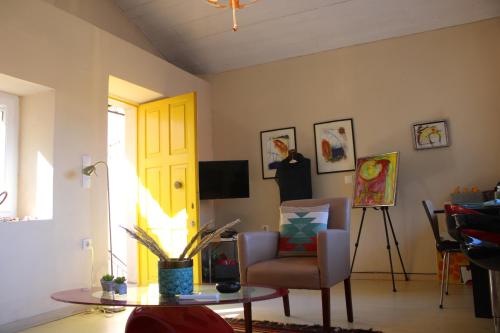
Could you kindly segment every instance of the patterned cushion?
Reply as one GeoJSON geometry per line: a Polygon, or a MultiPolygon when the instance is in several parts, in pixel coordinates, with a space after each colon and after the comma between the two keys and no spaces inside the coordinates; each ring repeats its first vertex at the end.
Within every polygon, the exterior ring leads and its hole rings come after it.
{"type": "Polygon", "coordinates": [[[280,231],[279,256],[315,256],[317,252],[317,233],[321,230],[326,230],[328,221],[329,204],[313,207],[280,207],[280,231]]]}

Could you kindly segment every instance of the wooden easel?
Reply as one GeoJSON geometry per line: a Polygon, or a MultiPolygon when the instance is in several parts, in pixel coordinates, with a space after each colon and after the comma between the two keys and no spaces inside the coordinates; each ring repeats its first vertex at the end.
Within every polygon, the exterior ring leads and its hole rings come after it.
{"type": "MultiPolygon", "coordinates": [[[[391,272],[392,282],[393,288],[393,292],[397,292],[395,285],[394,274],[392,260],[391,249],[387,224],[388,223],[390,227],[394,242],[396,246],[398,254],[405,278],[406,282],[409,280],[404,266],[401,254],[399,248],[399,244],[396,237],[392,223],[389,213],[389,206],[381,206],[379,207],[371,207],[374,209],[382,212],[384,224],[386,240],[391,272]]],[[[360,225],[355,246],[355,250],[351,266],[351,274],[353,268],[358,248],[361,233],[367,208],[368,207],[363,207],[363,211],[360,225]]]]}

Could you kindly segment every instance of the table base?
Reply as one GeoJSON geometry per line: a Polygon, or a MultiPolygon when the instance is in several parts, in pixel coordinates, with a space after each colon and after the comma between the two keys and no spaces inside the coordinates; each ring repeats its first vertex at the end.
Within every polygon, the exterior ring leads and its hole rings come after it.
{"type": "Polygon", "coordinates": [[[205,306],[189,306],[185,307],[136,307],[132,312],[128,319],[124,333],[141,333],[145,332],[152,333],[204,333],[208,332],[227,333],[235,333],[230,325],[214,311],[205,306]]]}

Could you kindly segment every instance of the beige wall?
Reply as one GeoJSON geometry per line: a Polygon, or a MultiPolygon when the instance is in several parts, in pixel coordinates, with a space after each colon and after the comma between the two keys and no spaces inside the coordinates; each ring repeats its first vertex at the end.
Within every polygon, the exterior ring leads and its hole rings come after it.
{"type": "Polygon", "coordinates": [[[22,218],[26,216],[43,219],[51,219],[53,211],[53,160],[55,97],[54,90],[25,96],[20,98],[19,156],[18,193],[18,216],[22,218]]]}
{"type": "Polygon", "coordinates": [[[135,24],[130,21],[118,6],[114,4],[112,0],[43,0],[96,26],[141,48],[158,56],[161,56],[160,52],[155,48],[135,24]]]}
{"type": "Polygon", "coordinates": [[[193,91],[197,91],[198,121],[198,151],[200,159],[212,159],[210,91],[208,83],[175,67],[167,62],[43,1],[33,0],[2,0],[0,14],[0,45],[4,46],[0,56],[0,73],[48,86],[55,90],[54,146],[53,156],[54,176],[54,212],[52,221],[38,221],[12,224],[0,223],[0,260],[1,265],[0,284],[0,331],[5,331],[1,325],[10,322],[67,306],[50,300],[50,294],[58,290],[81,287],[90,285],[91,260],[90,251],[81,251],[81,240],[90,236],[94,241],[95,253],[94,282],[106,270],[107,226],[105,181],[93,179],[91,189],[84,189],[81,185],[81,154],[90,154],[94,161],[106,159],[106,149],[108,77],[112,75],[157,92],[165,96],[173,96],[193,91]]]}
{"type": "MultiPolygon", "coordinates": [[[[216,201],[217,221],[227,221],[236,217],[242,217],[241,230],[259,230],[264,223],[277,230],[279,197],[277,186],[273,180],[262,180],[259,131],[292,126],[296,126],[298,151],[312,159],[313,197],[352,196],[352,184],[344,184],[344,177],[353,172],[317,175],[315,169],[313,123],[353,117],[357,157],[392,151],[401,151],[398,205],[390,210],[408,271],[418,273],[435,272],[435,258],[434,241],[421,204],[422,199],[431,199],[438,207],[445,202],[451,189],[458,185],[477,185],[482,189],[491,189],[500,179],[500,152],[496,145],[500,140],[500,18],[487,21],[351,47],[242,69],[208,77],[212,89],[215,159],[250,159],[250,198],[216,201]],[[412,149],[411,123],[437,119],[449,119],[452,144],[450,148],[419,151],[412,149]]],[[[381,213],[369,210],[354,271],[389,271],[381,213]]],[[[360,219],[360,210],[353,210],[351,240],[353,246],[360,219]]]]}

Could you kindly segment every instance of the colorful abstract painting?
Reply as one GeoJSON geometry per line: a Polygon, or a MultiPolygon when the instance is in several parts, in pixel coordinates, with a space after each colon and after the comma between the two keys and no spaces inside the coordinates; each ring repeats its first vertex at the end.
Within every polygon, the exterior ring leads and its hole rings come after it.
{"type": "Polygon", "coordinates": [[[278,129],[273,130],[263,131],[261,133],[262,167],[263,177],[264,179],[275,178],[276,170],[280,162],[288,156],[288,151],[292,149],[296,149],[295,127],[288,128],[278,129]]]}
{"type": "Polygon", "coordinates": [[[449,140],[447,126],[447,122],[443,120],[444,121],[438,121],[423,123],[418,123],[413,125],[414,145],[417,150],[434,148],[445,147],[449,146],[449,140]]]}
{"type": "Polygon", "coordinates": [[[398,152],[393,152],[374,156],[359,158],[356,163],[354,198],[354,207],[394,206],[396,197],[398,164],[398,152]]]}
{"type": "Polygon", "coordinates": [[[314,124],[317,174],[349,171],[353,171],[355,168],[356,155],[355,150],[353,123],[352,118],[318,123],[314,124]]]}

